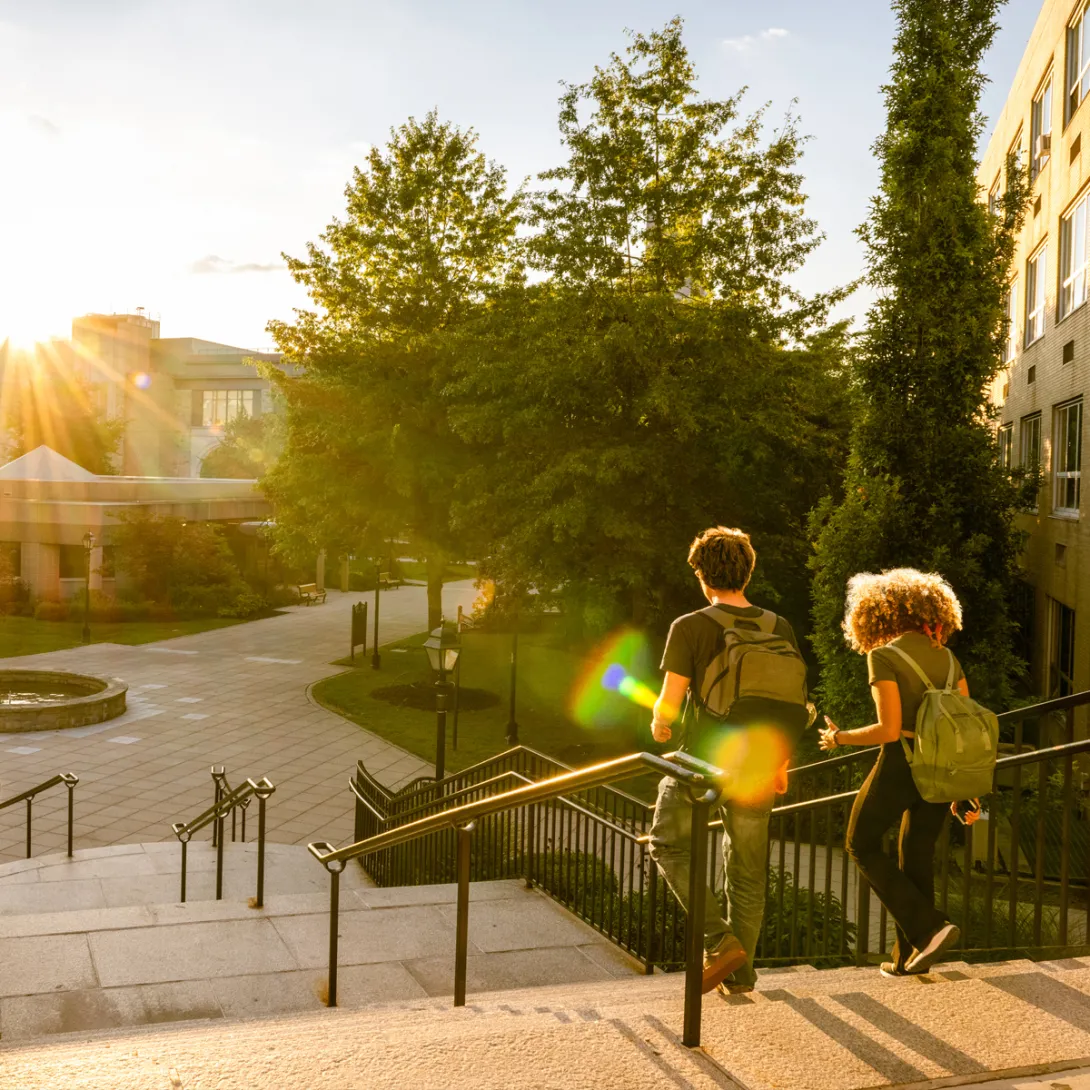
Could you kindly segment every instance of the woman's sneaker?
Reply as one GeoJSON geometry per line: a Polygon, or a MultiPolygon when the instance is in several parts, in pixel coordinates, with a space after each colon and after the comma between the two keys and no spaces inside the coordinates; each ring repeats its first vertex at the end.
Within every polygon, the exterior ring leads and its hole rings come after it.
{"type": "Polygon", "coordinates": [[[880,964],[880,971],[881,975],[892,978],[903,977],[915,975],[922,975],[918,972],[911,972],[906,969],[904,965],[897,965],[896,963],[887,961],[880,964]]]}
{"type": "Polygon", "coordinates": [[[702,992],[707,993],[713,990],[728,977],[747,962],[747,954],[736,937],[728,936],[716,949],[705,953],[703,975],[702,992]]]}
{"type": "Polygon", "coordinates": [[[951,923],[946,923],[932,934],[920,948],[914,948],[912,953],[905,963],[905,968],[909,973],[918,974],[926,973],[934,962],[940,959],[944,952],[958,941],[960,934],[959,928],[951,923]]]}

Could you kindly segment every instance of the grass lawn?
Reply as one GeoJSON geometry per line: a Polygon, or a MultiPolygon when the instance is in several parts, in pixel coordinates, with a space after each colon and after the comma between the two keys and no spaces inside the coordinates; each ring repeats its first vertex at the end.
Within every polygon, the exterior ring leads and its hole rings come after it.
{"type": "MultiPolygon", "coordinates": [[[[520,635],[516,713],[520,742],[576,767],[653,745],[647,727],[649,712],[633,707],[627,726],[597,730],[582,727],[567,714],[566,702],[583,666],[582,658],[556,646],[554,639],[545,634],[520,635]]],[[[427,761],[435,761],[436,712],[397,705],[371,695],[375,689],[431,681],[423,645],[425,634],[382,648],[382,669],[358,668],[318,683],[312,692],[322,704],[372,732],[394,742],[427,761]]],[[[458,751],[451,749],[452,717],[448,712],[446,766],[454,772],[506,750],[505,732],[509,709],[509,662],[511,638],[508,634],[464,632],[461,686],[485,691],[499,698],[493,706],[474,711],[460,710],[458,751]]]]}
{"type": "MultiPolygon", "coordinates": [[[[82,621],[37,621],[31,618],[2,615],[0,619],[0,658],[41,653],[79,646],[82,642],[82,621]]],[[[229,626],[243,622],[236,619],[207,618],[194,620],[151,622],[97,623],[91,624],[91,642],[109,642],[128,645],[142,644],[229,626]]]]}

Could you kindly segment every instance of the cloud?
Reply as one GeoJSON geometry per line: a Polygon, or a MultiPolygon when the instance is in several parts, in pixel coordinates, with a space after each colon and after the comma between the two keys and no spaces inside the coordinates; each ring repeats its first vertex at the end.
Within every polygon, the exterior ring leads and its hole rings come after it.
{"type": "Polygon", "coordinates": [[[51,138],[56,138],[60,136],[61,131],[60,127],[46,117],[39,115],[28,115],[27,120],[32,127],[39,132],[51,138]]]}
{"type": "Polygon", "coordinates": [[[724,47],[738,53],[747,52],[759,45],[787,38],[790,34],[785,28],[772,27],[764,30],[755,35],[745,35],[741,37],[724,39],[723,43],[724,47]]]}
{"type": "Polygon", "coordinates": [[[281,270],[287,267],[282,263],[261,263],[253,262],[241,263],[230,261],[212,253],[190,264],[190,272],[194,274],[212,274],[261,273],[281,270]]]}

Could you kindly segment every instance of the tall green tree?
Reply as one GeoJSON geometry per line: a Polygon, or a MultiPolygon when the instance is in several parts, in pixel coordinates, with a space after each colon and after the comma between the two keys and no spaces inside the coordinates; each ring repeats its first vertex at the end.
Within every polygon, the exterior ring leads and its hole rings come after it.
{"type": "Polygon", "coordinates": [[[276,411],[267,411],[255,416],[237,415],[225,425],[221,441],[207,453],[201,462],[200,475],[205,478],[234,479],[261,479],[276,462],[282,449],[281,421],[276,411]]]}
{"type": "Polygon", "coordinates": [[[387,146],[373,149],[346,189],[346,217],[332,223],[303,259],[287,258],[293,277],[306,288],[316,309],[299,311],[293,323],[273,322],[268,326],[292,372],[267,371],[285,401],[284,452],[263,483],[276,506],[281,548],[296,555],[321,546],[344,552],[368,549],[379,556],[391,540],[405,540],[427,560],[429,626],[440,621],[443,562],[454,544],[448,508],[461,465],[460,444],[450,435],[442,393],[447,381],[447,358],[435,349],[438,337],[459,327],[491,292],[520,274],[515,234],[521,195],[508,193],[505,172],[478,151],[476,134],[442,121],[434,111],[393,131],[387,146]]]}
{"type": "Polygon", "coordinates": [[[1018,503],[1018,486],[998,463],[988,389],[1002,367],[1003,295],[1025,204],[1025,182],[1018,163],[1007,163],[1008,187],[999,219],[989,215],[977,187],[975,154],[984,121],[977,108],[984,81],[980,63],[996,32],[999,0],[894,0],[898,23],[891,79],[885,90],[888,126],[874,147],[881,164],[881,188],[859,233],[868,251],[868,280],[878,295],[851,363],[857,406],[842,503],[824,505],[815,518],[816,553],[813,559],[815,648],[822,664],[822,686],[826,709],[847,721],[872,715],[863,664],[846,646],[841,629],[846,581],[855,572],[909,566],[940,572],[952,583],[964,606],[964,630],[955,643],[977,696],[1004,705],[1017,669],[1007,602],[1018,571],[1019,536],[1012,522],[1018,503]]]}
{"type": "Polygon", "coordinates": [[[629,46],[586,82],[564,89],[558,121],[567,156],[532,197],[530,256],[549,279],[529,290],[509,293],[489,307],[456,343],[452,420],[474,452],[473,469],[461,479],[459,512],[464,524],[487,531],[491,545],[484,569],[504,582],[564,596],[571,611],[598,628],[621,620],[652,621],[696,604],[686,557],[688,542],[710,523],[740,524],[756,534],[764,598],[806,622],[806,516],[814,501],[834,485],[845,451],[846,415],[841,377],[842,330],[821,330],[833,295],[804,299],[787,282],[821,240],[806,212],[799,168],[803,142],[791,117],[769,138],[761,111],[742,118],[739,99],[703,99],[676,18],[658,32],[631,35],[629,46]]]}

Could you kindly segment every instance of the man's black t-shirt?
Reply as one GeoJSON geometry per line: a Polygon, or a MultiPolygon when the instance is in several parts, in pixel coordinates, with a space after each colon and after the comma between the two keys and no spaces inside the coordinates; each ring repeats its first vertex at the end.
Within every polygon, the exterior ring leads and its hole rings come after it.
{"type": "MultiPolygon", "coordinates": [[[[710,759],[718,745],[723,732],[757,723],[772,723],[782,728],[789,736],[789,748],[793,749],[806,724],[806,711],[790,709],[785,720],[785,706],[773,701],[752,700],[736,715],[732,712],[726,724],[704,721],[697,729],[694,705],[699,699],[705,669],[721,648],[725,629],[701,610],[678,617],[670,628],[660,668],[690,679],[690,698],[683,726],[682,748],[704,759],[710,759]]],[[[741,619],[757,619],[763,611],[757,606],[739,607],[720,604],[714,608],[741,619]]],[[[798,644],[790,623],[777,614],[775,634],[788,640],[798,650],[798,644]]]]}

